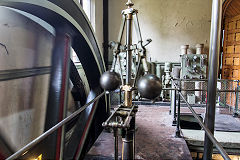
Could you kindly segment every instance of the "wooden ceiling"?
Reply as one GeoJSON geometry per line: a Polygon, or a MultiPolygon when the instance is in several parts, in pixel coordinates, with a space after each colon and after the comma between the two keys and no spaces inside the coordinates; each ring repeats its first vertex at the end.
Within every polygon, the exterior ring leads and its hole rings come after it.
{"type": "Polygon", "coordinates": [[[223,9],[223,14],[224,18],[238,16],[236,15],[240,15],[240,0],[227,0],[224,2],[223,9]]]}

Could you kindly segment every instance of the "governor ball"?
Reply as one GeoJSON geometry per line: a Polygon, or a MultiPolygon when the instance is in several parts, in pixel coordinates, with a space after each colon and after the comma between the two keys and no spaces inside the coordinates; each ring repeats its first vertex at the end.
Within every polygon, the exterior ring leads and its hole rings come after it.
{"type": "Polygon", "coordinates": [[[162,88],[162,84],[160,80],[156,75],[152,74],[148,74],[144,76],[139,79],[138,84],[137,83],[138,90],[142,98],[153,99],[154,99],[160,95],[162,88]]]}
{"type": "Polygon", "coordinates": [[[104,73],[103,74],[100,79],[100,84],[102,88],[108,91],[112,91],[116,90],[119,86],[121,82],[120,75],[118,73],[110,71],[108,71],[104,73]]]}

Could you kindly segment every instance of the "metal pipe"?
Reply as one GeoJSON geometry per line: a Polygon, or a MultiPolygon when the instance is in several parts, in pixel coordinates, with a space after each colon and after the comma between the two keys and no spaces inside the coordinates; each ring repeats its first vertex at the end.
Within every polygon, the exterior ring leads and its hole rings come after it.
{"type": "Polygon", "coordinates": [[[126,76],[126,84],[129,85],[131,84],[131,80],[132,66],[132,51],[130,47],[131,47],[132,43],[132,14],[127,14],[127,26],[126,33],[127,31],[126,36],[126,43],[127,49],[126,56],[127,54],[127,59],[126,64],[127,62],[126,68],[127,66],[126,71],[127,69],[126,76]]]}
{"type": "MultiPolygon", "coordinates": [[[[213,0],[212,3],[212,11],[211,32],[210,40],[209,55],[209,64],[208,81],[208,85],[207,100],[208,100],[207,104],[205,120],[206,125],[210,132],[210,133],[214,134],[215,117],[216,103],[216,96],[217,84],[218,72],[219,62],[220,44],[221,28],[222,8],[222,0],[213,0]]],[[[213,148],[213,144],[207,132],[205,132],[204,151],[203,156],[203,160],[211,160],[212,158],[213,148]]]]}
{"type": "Polygon", "coordinates": [[[231,160],[229,156],[228,156],[226,152],[223,148],[221,144],[216,140],[214,136],[207,127],[205,124],[204,126],[204,124],[200,118],[191,106],[184,97],[182,93],[180,91],[179,94],[183,100],[187,105],[190,110],[195,118],[196,118],[199,124],[204,130],[209,139],[216,147],[222,156],[225,160],[231,160]]]}
{"type": "MultiPolygon", "coordinates": [[[[204,82],[208,82],[208,79],[182,79],[178,78],[180,79],[173,78],[172,80],[175,80],[185,82],[185,81],[190,82],[197,82],[195,81],[204,82]]],[[[222,82],[226,81],[237,82],[237,80],[223,79],[218,79],[217,81],[221,82],[224,81],[222,82]]]]}
{"type": "Polygon", "coordinates": [[[129,88],[126,90],[125,88],[125,92],[124,105],[127,107],[131,107],[132,105],[132,92],[130,88],[131,88],[131,84],[132,70],[132,52],[131,48],[132,42],[132,24],[133,12],[132,14],[131,12],[126,14],[126,43],[127,49],[126,53],[127,57],[126,62],[126,88],[129,88]]]}
{"type": "Polygon", "coordinates": [[[58,123],[41,135],[29,143],[12,155],[5,160],[13,160],[18,158],[26,153],[27,153],[27,151],[33,147],[51,134],[58,129],[68,122],[70,121],[77,116],[83,111],[90,105],[95,102],[99,99],[104,95],[105,95],[105,92],[103,92],[94,99],[88,103],[86,104],[82,107],[69,116],[58,123]]]}

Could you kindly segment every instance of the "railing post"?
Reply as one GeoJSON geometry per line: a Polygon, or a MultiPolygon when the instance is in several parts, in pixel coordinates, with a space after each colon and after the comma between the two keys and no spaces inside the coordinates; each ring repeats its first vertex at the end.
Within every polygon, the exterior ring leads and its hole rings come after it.
{"type": "Polygon", "coordinates": [[[238,103],[239,91],[238,93],[239,87],[239,80],[237,80],[237,85],[235,95],[236,96],[235,103],[235,108],[233,112],[233,117],[238,117],[238,103]]]}
{"type": "Polygon", "coordinates": [[[176,130],[175,137],[180,138],[181,138],[180,129],[180,107],[181,103],[180,105],[181,99],[181,95],[180,97],[181,89],[178,89],[178,105],[177,120],[177,126],[176,130]]]}
{"type": "MultiPolygon", "coordinates": [[[[227,92],[224,92],[224,107],[226,107],[226,99],[227,101],[226,96],[227,92]]],[[[227,90],[227,82],[228,81],[224,80],[224,90],[227,90]]]]}
{"type": "Polygon", "coordinates": [[[177,100],[176,99],[177,95],[177,91],[175,90],[173,90],[172,99],[173,97],[173,119],[172,126],[176,126],[177,125],[176,114],[176,106],[177,100]]]}

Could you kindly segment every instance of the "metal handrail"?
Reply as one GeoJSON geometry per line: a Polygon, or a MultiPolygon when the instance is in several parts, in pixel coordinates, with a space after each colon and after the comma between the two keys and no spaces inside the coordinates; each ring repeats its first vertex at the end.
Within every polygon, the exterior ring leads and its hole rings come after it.
{"type": "Polygon", "coordinates": [[[25,154],[30,149],[47,137],[55,131],[74,118],[82,112],[90,105],[95,102],[103,96],[107,92],[104,92],[102,93],[92,100],[79,109],[69,116],[58,123],[41,135],[26,145],[22,148],[6,159],[7,160],[11,160],[16,159],[20,156],[25,154]]]}
{"type": "Polygon", "coordinates": [[[179,92],[179,93],[181,97],[187,105],[188,107],[191,111],[193,115],[197,120],[200,126],[202,127],[209,138],[216,147],[222,156],[225,160],[231,160],[227,153],[222,146],[216,139],[212,133],[210,131],[204,124],[201,120],[200,118],[194,110],[186,100],[181,92],[179,92]]]}
{"type": "MultiPolygon", "coordinates": [[[[201,82],[208,82],[208,79],[187,79],[175,78],[172,80],[175,80],[185,82],[194,82],[198,81],[201,82]]],[[[238,82],[239,80],[224,79],[223,79],[219,79],[217,80],[218,82],[227,81],[238,82]]]]}
{"type": "MultiPolygon", "coordinates": [[[[202,127],[206,134],[212,142],[216,147],[222,156],[225,160],[231,160],[227,153],[222,146],[216,139],[212,133],[210,131],[205,125],[197,114],[191,106],[184,97],[183,94],[182,94],[180,89],[178,89],[178,92],[179,94],[183,100],[187,105],[190,110],[195,118],[196,118],[200,126],[202,127]]],[[[174,82],[174,86],[177,88],[178,88],[176,84],[174,82]]],[[[178,113],[178,116],[180,116],[180,113],[178,113]]]]}
{"type": "MultiPolygon", "coordinates": [[[[239,89],[231,90],[218,90],[220,89],[216,90],[216,92],[240,92],[240,90],[239,89]]],[[[200,89],[181,89],[181,91],[206,91],[208,90],[200,89]]],[[[161,90],[177,90],[179,89],[173,88],[164,88],[161,90]]]]}

